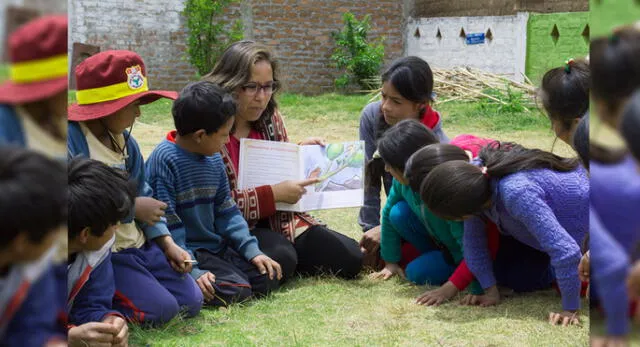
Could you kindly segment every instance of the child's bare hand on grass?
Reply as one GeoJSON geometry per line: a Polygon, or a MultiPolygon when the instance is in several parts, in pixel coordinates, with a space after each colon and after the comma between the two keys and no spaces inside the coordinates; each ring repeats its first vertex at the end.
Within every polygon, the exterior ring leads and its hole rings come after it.
{"type": "Polygon", "coordinates": [[[272,191],[276,202],[288,203],[289,204],[294,204],[298,202],[306,192],[305,187],[309,185],[315,184],[321,181],[317,178],[311,178],[313,179],[299,180],[287,180],[279,183],[272,186],[272,191]]]}
{"type": "Polygon", "coordinates": [[[406,278],[403,270],[398,264],[394,263],[387,263],[381,271],[370,274],[370,278],[374,279],[378,279],[387,280],[395,275],[399,275],[402,278],[406,278]]]}
{"type": "Polygon", "coordinates": [[[259,255],[251,259],[251,263],[256,266],[261,274],[265,274],[268,273],[269,279],[274,280],[272,279],[276,278],[281,281],[282,277],[282,270],[280,264],[273,260],[269,257],[265,255],[259,255]]]}
{"type": "Polygon", "coordinates": [[[625,347],[630,346],[629,341],[627,336],[592,336],[590,340],[590,347],[625,347]]]}
{"type": "Polygon", "coordinates": [[[578,312],[576,311],[563,311],[559,313],[554,312],[550,312],[549,317],[549,323],[553,325],[560,325],[564,326],[573,325],[578,325],[580,324],[578,312]]]}
{"type": "Polygon", "coordinates": [[[381,233],[381,229],[380,225],[370,229],[364,233],[360,241],[361,251],[366,254],[374,252],[378,252],[380,247],[381,233]]]}
{"type": "Polygon", "coordinates": [[[206,272],[197,279],[196,282],[202,293],[204,297],[206,302],[213,300],[215,297],[215,290],[213,286],[216,279],[214,274],[210,272],[206,272]]]}
{"type": "Polygon", "coordinates": [[[500,302],[500,294],[498,289],[495,285],[485,290],[485,294],[481,295],[477,295],[469,294],[462,298],[460,302],[461,305],[468,305],[486,307],[496,305],[500,302]]]}
{"type": "Polygon", "coordinates": [[[117,347],[124,347],[128,346],[128,335],[129,335],[127,322],[122,317],[116,316],[107,316],[103,321],[103,323],[111,324],[115,329],[116,333],[114,336],[112,346],[117,347]]]}
{"type": "Polygon", "coordinates": [[[114,325],[107,323],[95,322],[92,322],[71,328],[68,332],[67,338],[69,347],[84,347],[88,346],[105,347],[111,347],[118,330],[114,325]]]}
{"type": "Polygon", "coordinates": [[[165,215],[165,211],[167,207],[167,204],[161,201],[148,197],[137,197],[135,200],[135,218],[138,220],[150,225],[153,225],[160,221],[163,216],[165,215]]]}
{"type": "Polygon", "coordinates": [[[579,264],[578,271],[579,277],[582,282],[587,282],[589,281],[590,271],[590,251],[587,251],[582,257],[579,264]]]}
{"type": "Polygon", "coordinates": [[[430,290],[423,293],[416,299],[416,303],[421,305],[430,306],[437,306],[450,299],[454,297],[459,291],[455,285],[452,282],[448,281],[440,287],[434,290],[430,290]]]}

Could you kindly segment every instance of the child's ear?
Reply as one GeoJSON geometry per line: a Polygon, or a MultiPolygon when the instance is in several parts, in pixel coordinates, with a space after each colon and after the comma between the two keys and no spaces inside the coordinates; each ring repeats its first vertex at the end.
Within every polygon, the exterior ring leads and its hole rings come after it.
{"type": "Polygon", "coordinates": [[[90,228],[88,227],[84,227],[80,232],[78,236],[78,239],[81,244],[86,244],[88,240],[90,233],[90,228]]]}
{"type": "Polygon", "coordinates": [[[206,135],[206,131],[204,129],[200,129],[193,133],[193,138],[196,143],[199,144],[203,141],[203,137],[206,135]]]}

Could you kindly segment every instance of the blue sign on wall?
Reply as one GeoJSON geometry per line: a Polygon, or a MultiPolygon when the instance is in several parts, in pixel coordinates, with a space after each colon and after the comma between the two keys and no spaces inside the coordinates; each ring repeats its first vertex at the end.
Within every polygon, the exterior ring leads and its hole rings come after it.
{"type": "Polygon", "coordinates": [[[466,37],[466,44],[470,45],[477,44],[483,44],[485,41],[485,33],[474,33],[472,34],[467,34],[466,37]]]}

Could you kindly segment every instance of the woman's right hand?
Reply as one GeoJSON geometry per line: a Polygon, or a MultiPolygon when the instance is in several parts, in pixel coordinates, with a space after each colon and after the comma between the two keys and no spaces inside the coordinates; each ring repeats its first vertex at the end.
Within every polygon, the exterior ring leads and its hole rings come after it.
{"type": "Polygon", "coordinates": [[[400,266],[398,264],[394,263],[387,263],[383,269],[383,270],[371,274],[370,277],[373,279],[378,279],[387,280],[395,275],[398,275],[403,278],[406,278],[404,272],[400,266]]]}
{"type": "Polygon", "coordinates": [[[314,178],[313,179],[299,180],[290,180],[284,181],[272,186],[272,189],[275,201],[284,203],[293,204],[297,203],[306,192],[305,187],[309,185],[319,183],[320,179],[314,178]]]}

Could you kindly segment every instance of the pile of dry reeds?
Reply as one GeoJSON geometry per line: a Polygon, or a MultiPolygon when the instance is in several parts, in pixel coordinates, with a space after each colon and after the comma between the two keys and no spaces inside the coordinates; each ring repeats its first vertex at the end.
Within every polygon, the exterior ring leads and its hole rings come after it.
{"type": "MultiPolygon", "coordinates": [[[[469,67],[457,67],[452,69],[434,69],[434,92],[436,96],[435,104],[441,104],[452,101],[467,102],[473,102],[482,100],[507,105],[515,100],[513,98],[519,98],[518,102],[522,104],[526,111],[530,111],[526,106],[533,107],[536,93],[536,88],[526,76],[524,76],[525,81],[521,83],[512,80],[504,76],[469,67]]],[[[380,89],[368,91],[375,94],[372,100],[378,98],[380,89]]],[[[380,85],[379,77],[376,85],[380,85]]],[[[370,81],[375,85],[376,81],[370,81]]]]}

